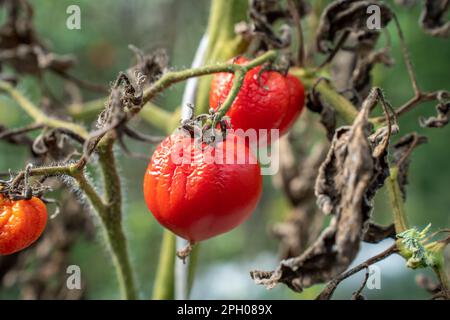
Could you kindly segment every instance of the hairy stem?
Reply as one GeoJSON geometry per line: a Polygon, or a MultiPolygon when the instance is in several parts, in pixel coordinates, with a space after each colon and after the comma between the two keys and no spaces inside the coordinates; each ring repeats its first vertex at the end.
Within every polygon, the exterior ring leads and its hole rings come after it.
{"type": "Polygon", "coordinates": [[[110,132],[99,145],[99,159],[104,181],[105,192],[104,201],[107,204],[105,210],[99,211],[100,219],[105,230],[106,241],[111,251],[118,278],[119,284],[123,297],[127,299],[138,299],[133,272],[130,261],[127,247],[127,243],[122,224],[122,197],[120,176],[117,171],[117,166],[113,151],[114,136],[110,132]]]}
{"type": "Polygon", "coordinates": [[[276,51],[271,50],[251,61],[246,65],[242,65],[226,63],[222,63],[213,65],[209,65],[197,68],[188,69],[181,71],[169,72],[165,74],[149,88],[145,91],[143,100],[145,103],[149,101],[165,89],[176,83],[186,80],[193,77],[197,77],[216,73],[225,72],[235,73],[235,72],[243,70],[247,71],[257,66],[275,59],[277,55],[276,51]]]}
{"type": "MultiPolygon", "coordinates": [[[[142,109],[139,114],[141,119],[156,128],[162,131],[165,131],[167,123],[171,121],[171,113],[168,111],[150,102],[147,102],[142,109]]],[[[79,103],[73,104],[68,107],[68,112],[74,119],[81,120],[90,119],[95,117],[105,108],[105,104],[107,100],[104,98],[100,98],[83,103],[79,103]]]]}
{"type": "Polygon", "coordinates": [[[398,174],[398,167],[391,167],[390,172],[390,176],[386,180],[386,185],[392,208],[393,212],[395,229],[397,234],[398,234],[410,228],[407,220],[406,213],[404,209],[404,204],[400,188],[398,182],[397,178],[398,174]]]}
{"type": "Polygon", "coordinates": [[[327,300],[331,298],[334,292],[337,287],[342,281],[364,269],[367,268],[371,265],[383,260],[393,254],[399,252],[395,244],[384,251],[370,258],[364,262],[356,266],[341,274],[328,283],[323,291],[317,296],[316,300],[327,300]]]}
{"type": "Polygon", "coordinates": [[[244,72],[240,70],[236,72],[235,72],[232,86],[230,91],[226,99],[223,104],[219,109],[217,112],[216,116],[212,125],[214,129],[217,123],[218,123],[231,107],[241,88],[245,78],[245,72],[244,72]]]}

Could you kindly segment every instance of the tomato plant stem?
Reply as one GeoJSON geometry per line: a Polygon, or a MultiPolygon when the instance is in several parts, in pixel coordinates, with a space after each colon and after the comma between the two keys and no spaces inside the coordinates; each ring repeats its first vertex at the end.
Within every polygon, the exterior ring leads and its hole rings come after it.
{"type": "Polygon", "coordinates": [[[404,209],[404,205],[400,189],[397,179],[398,173],[398,167],[390,167],[390,176],[387,178],[386,185],[392,208],[393,212],[394,222],[396,233],[398,234],[408,229],[409,229],[406,214],[404,209]]]}
{"type": "Polygon", "coordinates": [[[176,239],[174,234],[167,230],[164,230],[163,234],[163,238],[161,246],[154,286],[152,298],[157,300],[170,299],[174,299],[174,269],[176,245],[176,239]]]}
{"type": "Polygon", "coordinates": [[[122,221],[122,196],[120,176],[117,171],[117,166],[113,150],[113,146],[115,139],[112,132],[104,137],[102,141],[99,145],[99,158],[101,169],[103,174],[104,186],[105,190],[104,201],[106,205],[105,210],[99,211],[100,219],[105,230],[106,240],[111,251],[118,278],[119,284],[123,297],[127,299],[137,299],[138,297],[132,269],[129,257],[126,238],[123,230],[122,221]]]}

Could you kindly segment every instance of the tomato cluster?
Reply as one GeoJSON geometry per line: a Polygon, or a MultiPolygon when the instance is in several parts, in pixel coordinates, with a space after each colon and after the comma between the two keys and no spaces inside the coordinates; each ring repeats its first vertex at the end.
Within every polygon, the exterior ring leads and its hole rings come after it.
{"type": "MultiPolygon", "coordinates": [[[[197,142],[195,138],[188,134],[175,133],[168,137],[158,146],[151,159],[144,177],[144,196],[148,207],[159,223],[178,235],[192,242],[198,242],[226,232],[236,227],[252,214],[262,193],[262,178],[259,164],[243,139],[229,132],[223,141],[211,144],[203,142],[197,142]],[[231,163],[227,160],[240,158],[245,161],[231,163]],[[206,161],[205,155],[213,156],[214,161],[206,161]]],[[[304,102],[304,89],[302,83],[295,77],[289,74],[285,76],[275,71],[265,71],[258,67],[247,72],[242,87],[227,113],[233,129],[279,129],[281,135],[288,131],[302,111],[304,102]]],[[[214,76],[211,84],[210,105],[216,110],[223,104],[231,89],[234,77],[233,73],[219,73],[214,76]]],[[[242,57],[234,58],[235,64],[245,64],[249,61],[242,57]]]]}

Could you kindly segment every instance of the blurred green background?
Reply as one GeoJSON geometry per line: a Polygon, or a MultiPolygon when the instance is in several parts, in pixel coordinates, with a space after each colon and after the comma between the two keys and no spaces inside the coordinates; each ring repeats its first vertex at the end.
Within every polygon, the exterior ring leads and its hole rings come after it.
{"type": "MultiPolygon", "coordinates": [[[[131,66],[133,56],[127,46],[133,44],[147,51],[162,47],[168,50],[172,69],[181,69],[189,66],[208,20],[209,0],[130,0],[126,1],[96,0],[34,0],[35,25],[48,46],[57,53],[72,53],[79,60],[72,73],[95,82],[107,84],[114,80],[118,72],[131,66]],[[66,7],[75,3],[81,7],[81,30],[67,30],[66,25],[66,7]]],[[[212,239],[202,244],[192,298],[206,299],[225,298],[270,298],[281,299],[312,298],[320,291],[320,286],[313,287],[300,294],[294,294],[286,287],[281,285],[270,291],[254,284],[247,271],[254,269],[272,269],[276,266],[278,241],[267,232],[269,224],[281,219],[288,210],[288,203],[281,192],[273,187],[270,177],[266,177],[263,199],[251,219],[230,233],[212,239]]],[[[407,209],[412,224],[422,228],[432,221],[434,229],[450,226],[450,149],[449,145],[450,125],[442,129],[423,129],[418,126],[417,115],[434,115],[434,103],[422,104],[400,120],[401,133],[415,131],[428,137],[429,143],[418,148],[413,155],[409,178],[407,209]]],[[[130,251],[143,297],[151,296],[162,230],[147,210],[141,192],[142,175],[147,164],[144,160],[125,158],[118,149],[121,170],[126,192],[125,211],[125,224],[130,243],[130,251]]],[[[410,9],[400,8],[393,4],[402,25],[421,87],[426,90],[450,89],[449,66],[450,48],[448,40],[433,38],[425,35],[418,25],[420,6],[410,9]]],[[[100,237],[94,242],[89,242],[81,235],[71,254],[71,262],[81,267],[83,285],[87,286],[87,297],[93,299],[119,298],[113,268],[100,237]]],[[[429,295],[414,283],[414,276],[422,272],[405,269],[403,259],[392,257],[379,264],[381,271],[381,290],[365,290],[363,294],[372,299],[425,298],[429,295]]],[[[381,86],[393,106],[397,107],[412,96],[412,90],[400,52],[398,40],[390,25],[394,57],[397,63],[391,68],[377,67],[374,72],[374,84],[381,86]]],[[[25,149],[0,142],[0,171],[16,170],[24,167],[27,157],[25,149]]],[[[18,127],[31,121],[11,101],[2,95],[0,99],[0,123],[10,127],[18,127]]],[[[183,88],[182,84],[170,88],[156,100],[157,104],[171,111],[180,103],[183,88]]],[[[378,195],[374,217],[378,222],[389,223],[390,212],[384,189],[378,195]]],[[[34,102],[39,102],[40,91],[35,78],[25,76],[18,86],[34,102]]],[[[344,282],[336,293],[335,298],[347,298],[358,286],[362,278],[361,274],[344,282]]],[[[358,261],[380,251],[390,243],[376,245],[364,245],[358,261]]],[[[47,73],[44,78],[58,96],[61,89],[59,79],[47,73]]],[[[131,143],[132,150],[151,154],[155,146],[131,143]]],[[[0,289],[0,298],[16,298],[18,288],[0,289]]],[[[150,134],[157,132],[147,124],[135,122],[145,132],[150,134]]],[[[83,99],[87,100],[101,96],[86,92],[83,99]]],[[[79,212],[85,216],[89,212],[79,212]]]]}

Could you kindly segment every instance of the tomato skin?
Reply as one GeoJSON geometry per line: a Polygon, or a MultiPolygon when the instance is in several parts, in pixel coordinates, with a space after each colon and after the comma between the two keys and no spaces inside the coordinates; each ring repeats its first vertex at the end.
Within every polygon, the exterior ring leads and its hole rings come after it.
{"type": "Polygon", "coordinates": [[[280,131],[280,136],[284,135],[292,126],[298,118],[303,110],[304,104],[304,87],[300,80],[296,77],[290,74],[285,77],[289,87],[290,95],[289,107],[279,127],[280,131]]]}
{"type": "Polygon", "coordinates": [[[192,242],[204,240],[226,232],[236,227],[252,214],[260,197],[262,189],[262,179],[259,166],[254,155],[250,151],[245,144],[235,140],[236,136],[229,134],[225,141],[217,143],[215,147],[203,144],[201,150],[221,158],[223,163],[204,161],[199,155],[199,147],[194,145],[191,137],[175,133],[164,140],[157,148],[152,157],[144,177],[144,196],[148,207],[159,223],[178,235],[192,242]],[[227,156],[244,155],[246,156],[244,163],[224,163],[227,156]],[[193,163],[177,163],[176,158],[182,156],[193,163]]]}
{"type": "Polygon", "coordinates": [[[47,220],[47,210],[45,204],[38,198],[34,197],[29,200],[11,200],[0,195],[0,255],[6,255],[15,253],[29,246],[39,238],[45,228],[47,220]]]}
{"type": "MultiPolygon", "coordinates": [[[[297,78],[290,74],[284,76],[278,72],[272,71],[264,71],[258,80],[261,66],[249,70],[245,77],[244,82],[239,93],[227,113],[231,120],[231,124],[234,130],[239,129],[247,130],[251,128],[256,130],[263,129],[269,130],[276,129],[280,129],[280,136],[289,130],[302,111],[304,103],[304,88],[301,82],[297,78]]],[[[211,85],[210,98],[210,106],[216,111],[227,97],[231,89],[234,76],[232,73],[219,73],[214,75],[211,85]]],[[[249,61],[243,57],[238,57],[233,60],[233,63],[242,65],[249,61]]]]}

